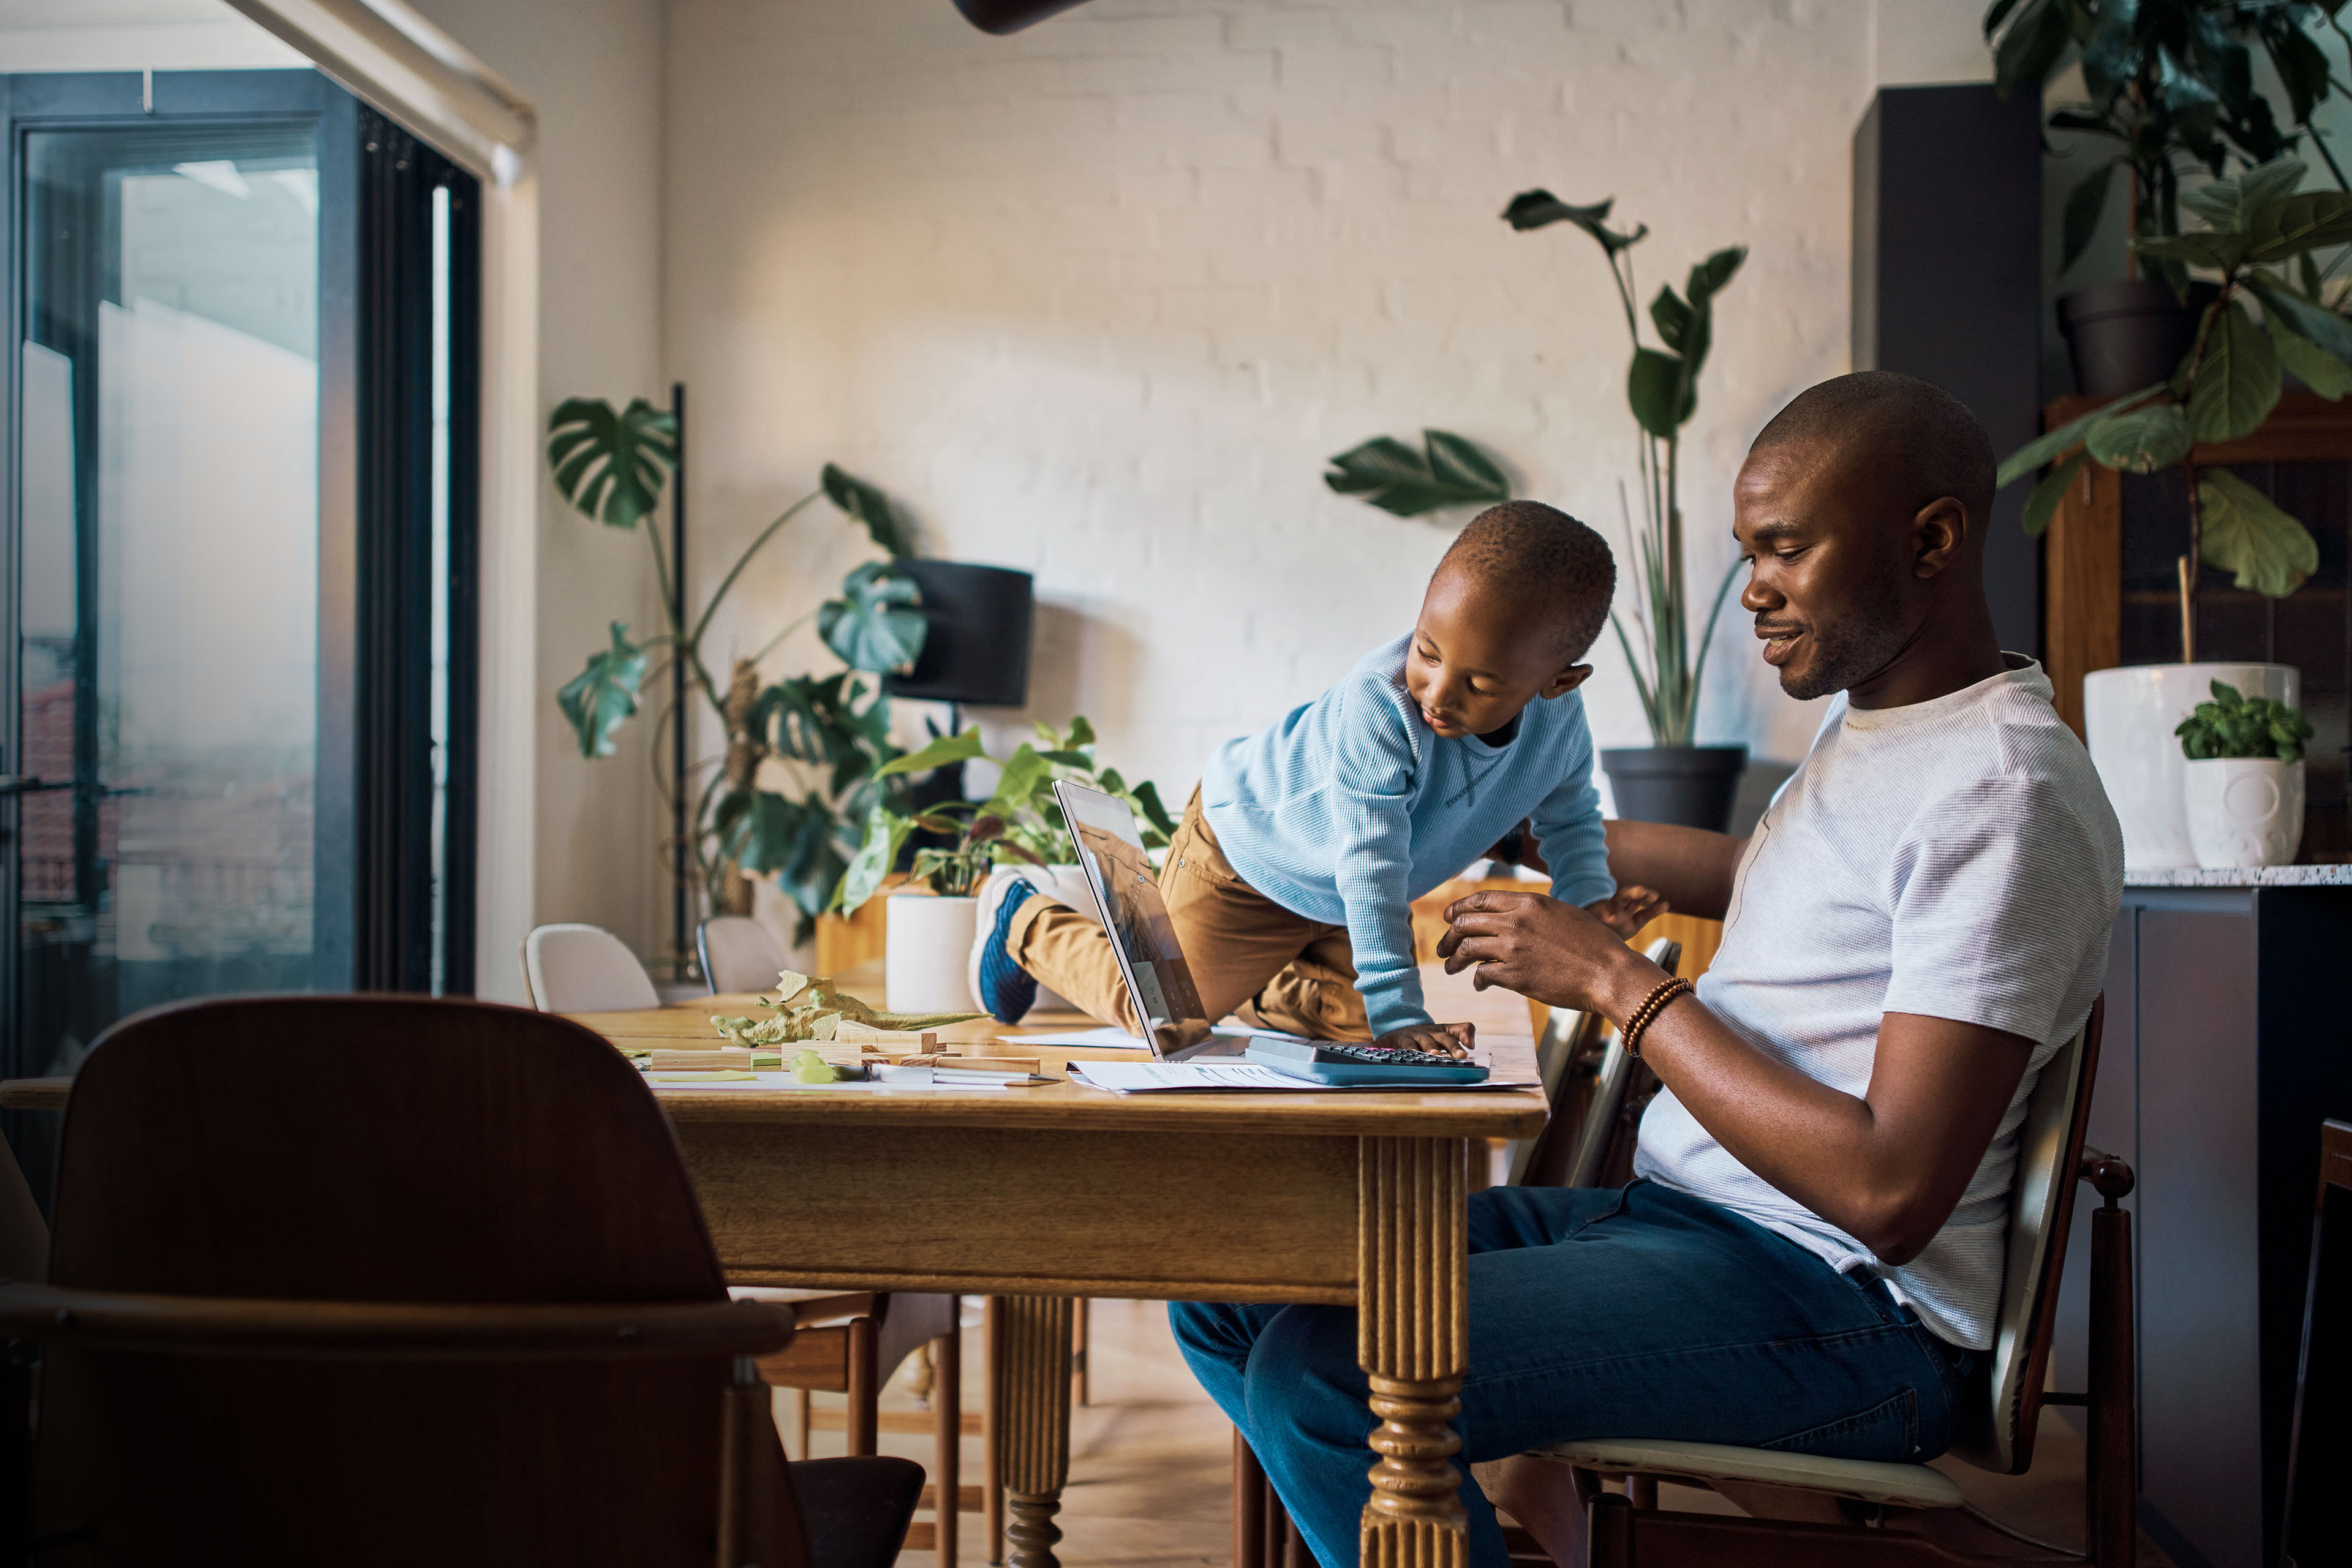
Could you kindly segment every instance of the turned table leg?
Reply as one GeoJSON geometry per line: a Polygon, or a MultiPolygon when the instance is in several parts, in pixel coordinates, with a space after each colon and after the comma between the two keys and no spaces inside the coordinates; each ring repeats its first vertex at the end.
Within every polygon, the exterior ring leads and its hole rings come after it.
{"type": "Polygon", "coordinates": [[[1371,1414],[1381,1421],[1369,1440],[1379,1459],[1370,1471],[1373,1492],[1361,1518],[1359,1556],[1363,1568],[1461,1568],[1466,1562],[1466,1516],[1457,1494],[1463,1477],[1451,1461],[1460,1444],[1449,1423],[1456,1416],[1466,1359],[1466,1141],[1459,1139],[1367,1138],[1360,1140],[1359,1360],[1370,1378],[1371,1414]]]}
{"type": "Polygon", "coordinates": [[[1013,1568],[1059,1568],[1053,1548],[1063,1537],[1055,1521],[1069,1468],[1074,1300],[1055,1297],[1003,1297],[997,1300],[1001,1348],[997,1363],[996,1420],[1002,1425],[997,1463],[1011,1521],[1006,1530],[1013,1568]]]}

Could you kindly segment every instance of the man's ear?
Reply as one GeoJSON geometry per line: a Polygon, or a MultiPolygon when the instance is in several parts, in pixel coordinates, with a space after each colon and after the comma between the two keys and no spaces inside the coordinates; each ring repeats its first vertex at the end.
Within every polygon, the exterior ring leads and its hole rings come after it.
{"type": "Polygon", "coordinates": [[[1915,574],[1925,579],[1939,575],[1959,554],[1968,541],[1972,521],[1966,507],[1958,499],[1947,496],[1931,502],[1916,516],[1914,525],[1915,574]]]}
{"type": "Polygon", "coordinates": [[[1594,672],[1591,665],[1574,665],[1561,671],[1550,679],[1539,691],[1538,696],[1544,700],[1552,700],[1578,688],[1594,672]]]}

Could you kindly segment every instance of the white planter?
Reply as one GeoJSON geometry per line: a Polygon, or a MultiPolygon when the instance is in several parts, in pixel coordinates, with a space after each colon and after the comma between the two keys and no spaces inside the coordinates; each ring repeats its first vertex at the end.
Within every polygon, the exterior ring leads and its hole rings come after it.
{"type": "Polygon", "coordinates": [[[2268,759],[2187,760],[2185,795],[2187,828],[2200,867],[2209,868],[2266,867],[2293,863],[2300,843],[2305,805],[2304,763],[2268,759]]]}
{"type": "Polygon", "coordinates": [[[2189,839],[2184,794],[2187,761],[2174,730],[2200,702],[2210,700],[2211,682],[2221,680],[2249,697],[2261,696],[2298,707],[2299,676],[2293,667],[2264,663],[2193,663],[2133,667],[2093,672],[2084,679],[2084,706],[2086,744],[2122,827],[2127,871],[2190,868],[2200,863],[2189,839]]]}
{"type": "Polygon", "coordinates": [[[890,894],[886,900],[886,1003],[887,1011],[901,1013],[980,1012],[967,980],[968,959],[975,933],[976,898],[944,898],[914,891],[890,894]]]}

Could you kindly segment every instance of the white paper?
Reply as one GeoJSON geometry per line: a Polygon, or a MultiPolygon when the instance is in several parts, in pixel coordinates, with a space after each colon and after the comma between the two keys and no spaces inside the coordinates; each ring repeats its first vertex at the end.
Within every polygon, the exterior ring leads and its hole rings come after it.
{"type": "Polygon", "coordinates": [[[1116,1093],[1228,1091],[1336,1093],[1441,1093],[1540,1087],[1535,1080],[1487,1080],[1480,1083],[1454,1085],[1395,1083],[1376,1085],[1325,1085],[1283,1074],[1254,1063],[1227,1060],[1212,1062],[1070,1063],[1072,1081],[1116,1093]]]}
{"type": "MultiPolygon", "coordinates": [[[[1081,1047],[1149,1050],[1148,1042],[1117,1026],[1105,1026],[1083,1031],[999,1037],[1007,1045],[1075,1047],[1081,1047]]],[[[1244,1037],[1265,1032],[1254,1030],[1241,1025],[1219,1025],[1213,1027],[1213,1035],[1231,1037],[1244,1037]]]]}
{"type": "Polygon", "coordinates": [[[868,1080],[850,1080],[812,1084],[802,1082],[791,1072],[760,1072],[754,1080],[706,1080],[684,1082],[664,1082],[660,1074],[646,1075],[649,1086],[657,1093],[751,1091],[877,1092],[881,1093],[1004,1092],[1003,1084],[971,1083],[939,1085],[929,1083],[891,1083],[868,1080]]]}

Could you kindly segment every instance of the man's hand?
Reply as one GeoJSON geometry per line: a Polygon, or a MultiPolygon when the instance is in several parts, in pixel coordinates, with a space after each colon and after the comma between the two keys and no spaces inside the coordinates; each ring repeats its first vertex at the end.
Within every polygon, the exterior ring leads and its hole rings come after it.
{"type": "Polygon", "coordinates": [[[1481,990],[1496,984],[1546,1004],[1622,1016],[1614,1003],[1630,992],[1635,1005],[1664,973],[1626,946],[1617,931],[1588,910],[1537,894],[1485,889],[1455,901],[1444,910],[1450,927],[1437,947],[1450,974],[1475,965],[1475,984],[1481,990]]]}
{"type": "Polygon", "coordinates": [[[1662,895],[1647,887],[1621,887],[1611,898],[1583,906],[1589,912],[1629,942],[1649,922],[1668,911],[1670,905],[1662,895]]]}
{"type": "Polygon", "coordinates": [[[1475,1026],[1465,1022],[1452,1024],[1429,1023],[1409,1026],[1381,1036],[1372,1043],[1376,1047],[1418,1051],[1456,1057],[1466,1057],[1474,1040],[1475,1026]]]}

